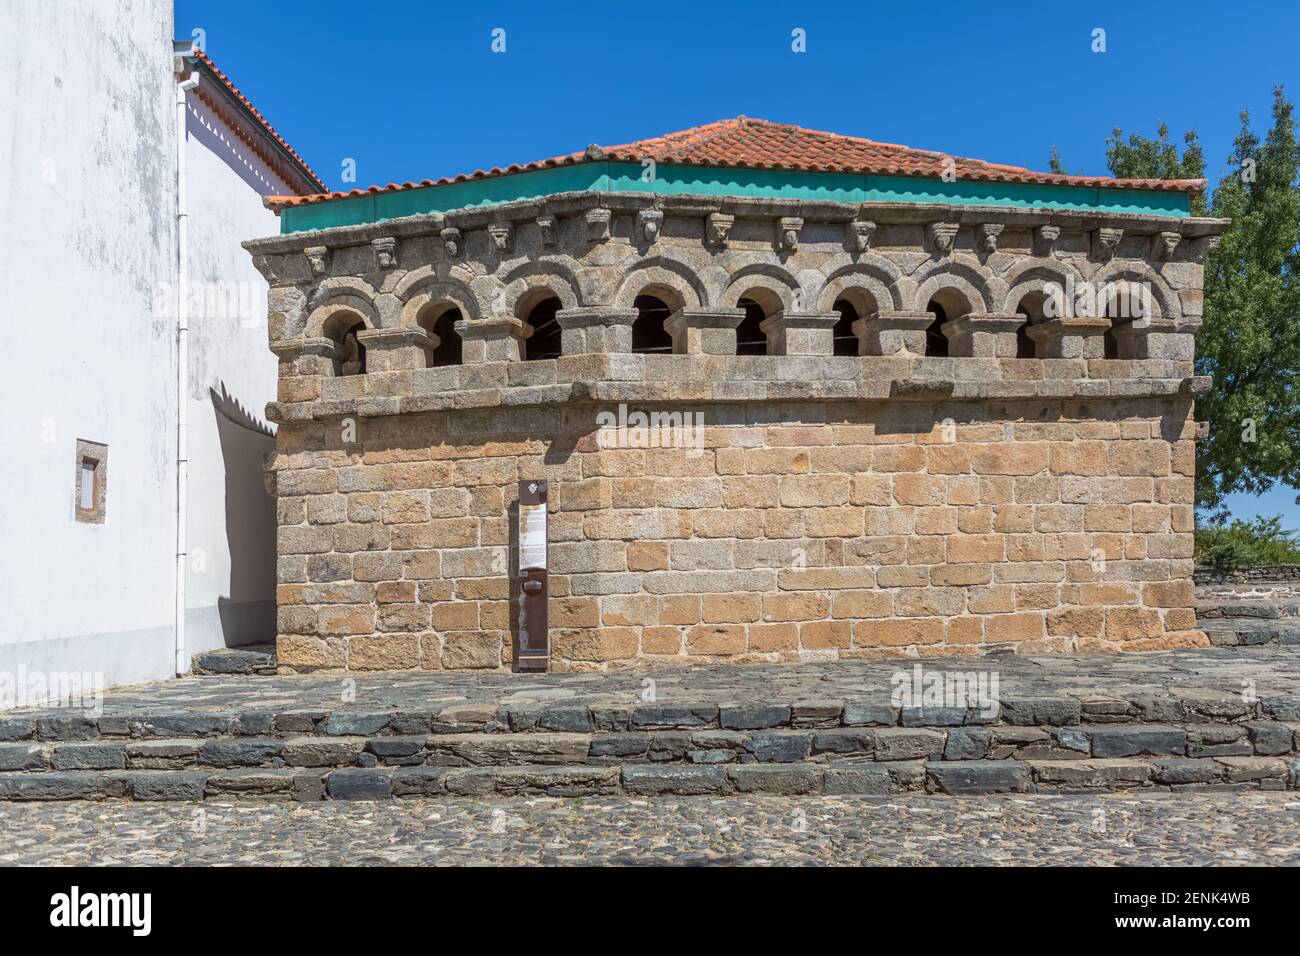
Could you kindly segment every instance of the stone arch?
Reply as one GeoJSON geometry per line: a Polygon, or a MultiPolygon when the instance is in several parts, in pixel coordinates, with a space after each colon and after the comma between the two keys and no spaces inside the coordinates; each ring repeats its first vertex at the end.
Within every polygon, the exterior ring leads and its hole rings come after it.
{"type": "Polygon", "coordinates": [[[474,321],[481,315],[477,299],[468,287],[457,281],[440,279],[431,271],[397,294],[402,305],[397,324],[401,327],[430,326],[442,313],[452,308],[459,309],[465,320],[474,321]]]}
{"type": "Polygon", "coordinates": [[[841,266],[830,271],[818,294],[816,312],[829,312],[838,299],[848,299],[861,314],[866,315],[862,310],[868,301],[877,310],[902,310],[904,299],[900,285],[901,275],[893,264],[885,260],[865,259],[859,262],[841,266]]]}
{"type": "Polygon", "coordinates": [[[329,338],[345,314],[351,313],[369,329],[381,327],[380,314],[375,302],[375,293],[372,287],[362,280],[351,277],[333,277],[323,281],[313,295],[304,332],[307,338],[324,337],[329,338]]]}
{"type": "Polygon", "coordinates": [[[1108,264],[1096,272],[1092,278],[1099,299],[1104,288],[1109,284],[1121,282],[1137,282],[1150,288],[1150,298],[1153,314],[1146,318],[1180,321],[1182,317],[1181,308],[1177,294],[1170,288],[1162,276],[1145,263],[1133,261],[1121,261],[1108,264]]]}
{"type": "Polygon", "coordinates": [[[1026,296],[1041,294],[1045,296],[1062,295],[1072,282],[1076,284],[1084,281],[1080,273],[1071,265],[1063,261],[1030,262],[1011,273],[1005,280],[1009,288],[1000,311],[1013,314],[1026,296]]]}
{"type": "Polygon", "coordinates": [[[778,265],[759,263],[743,267],[733,274],[730,283],[723,291],[719,303],[720,308],[736,308],[738,300],[749,299],[759,303],[769,317],[781,311],[791,312],[805,311],[808,298],[795,278],[778,265]]]}
{"type": "Polygon", "coordinates": [[[576,275],[568,265],[551,261],[535,261],[522,263],[501,277],[502,286],[496,297],[499,306],[493,310],[500,314],[519,315],[522,309],[530,308],[543,298],[553,296],[559,300],[563,309],[580,308],[582,300],[576,275]]]}
{"type": "Polygon", "coordinates": [[[625,273],[614,299],[613,305],[619,308],[631,308],[637,296],[644,294],[654,295],[662,300],[673,310],[684,308],[699,308],[707,299],[703,284],[694,270],[684,263],[664,256],[654,256],[635,262],[625,273]]]}
{"type": "Polygon", "coordinates": [[[618,308],[631,308],[638,295],[651,295],[664,300],[673,311],[679,308],[699,308],[705,301],[705,288],[692,268],[675,260],[657,256],[635,263],[625,274],[614,299],[614,305],[618,308]]]}
{"type": "Polygon", "coordinates": [[[944,261],[933,266],[917,277],[919,281],[913,300],[913,309],[924,311],[928,303],[940,293],[948,292],[950,296],[960,296],[975,314],[991,312],[995,309],[995,288],[1003,283],[985,272],[962,262],[944,261]]]}

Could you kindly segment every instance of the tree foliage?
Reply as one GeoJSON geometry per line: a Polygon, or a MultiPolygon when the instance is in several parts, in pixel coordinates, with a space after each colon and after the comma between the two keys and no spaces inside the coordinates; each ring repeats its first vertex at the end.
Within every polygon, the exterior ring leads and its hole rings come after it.
{"type": "MultiPolygon", "coordinates": [[[[1236,492],[1263,493],[1279,482],[1300,490],[1300,181],[1300,162],[1292,106],[1279,86],[1274,91],[1271,129],[1262,141],[1252,132],[1248,114],[1243,110],[1233,152],[1208,208],[1201,197],[1192,212],[1232,220],[1205,264],[1203,325],[1198,336],[1197,373],[1214,377],[1212,391],[1197,401],[1197,418],[1209,423],[1209,437],[1197,444],[1197,503],[1204,511],[1221,508],[1224,496],[1236,492]]],[[[1107,162],[1115,176],[1146,178],[1201,178],[1205,162],[1194,130],[1186,133],[1181,156],[1162,122],[1155,140],[1116,130],[1107,141],[1107,162]]]]}
{"type": "Polygon", "coordinates": [[[1249,566],[1300,564],[1300,533],[1282,529],[1280,516],[1265,517],[1261,516],[1251,521],[1234,520],[1231,524],[1220,524],[1201,527],[1196,530],[1196,558],[1199,563],[1226,569],[1249,566]]]}
{"type": "Polygon", "coordinates": [[[1051,147],[1048,162],[1050,172],[1057,174],[1064,174],[1065,170],[1057,147],[1054,143],[1051,147]]]}
{"type": "MultiPolygon", "coordinates": [[[[1205,161],[1196,130],[1188,130],[1184,135],[1184,145],[1181,157],[1175,144],[1169,140],[1168,126],[1163,121],[1158,124],[1157,139],[1146,138],[1136,133],[1131,133],[1126,140],[1121,129],[1115,128],[1107,139],[1107,162],[1113,176],[1123,178],[1170,179],[1200,179],[1205,177],[1205,161]]],[[[1197,195],[1192,202],[1192,215],[1206,215],[1206,205],[1204,195],[1197,195]]]]}

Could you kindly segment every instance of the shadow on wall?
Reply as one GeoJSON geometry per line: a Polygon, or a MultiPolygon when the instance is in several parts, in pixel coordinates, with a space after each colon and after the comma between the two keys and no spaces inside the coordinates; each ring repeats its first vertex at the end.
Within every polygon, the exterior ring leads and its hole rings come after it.
{"type": "Polygon", "coordinates": [[[276,567],[276,508],[274,498],[266,492],[264,480],[264,456],[275,449],[274,432],[228,393],[223,382],[219,390],[210,387],[224,467],[225,485],[225,526],[230,558],[229,594],[217,600],[225,646],[234,646],[273,641],[276,633],[275,610],[276,567]]]}

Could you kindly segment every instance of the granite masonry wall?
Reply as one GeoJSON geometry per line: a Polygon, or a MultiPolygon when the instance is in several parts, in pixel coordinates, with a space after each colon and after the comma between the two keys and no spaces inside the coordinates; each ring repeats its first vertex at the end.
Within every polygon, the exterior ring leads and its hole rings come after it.
{"type": "Polygon", "coordinates": [[[550,620],[553,669],[603,669],[637,664],[1156,649],[1207,644],[1195,625],[1192,550],[1195,398],[1209,383],[1192,372],[1203,261],[1220,221],[939,206],[871,206],[581,192],[530,202],[258,240],[247,245],[271,286],[271,346],[280,358],[280,396],[266,412],[280,426],[267,480],[279,503],[278,663],[286,670],[509,668],[513,662],[516,481],[545,477],[550,483],[550,620]],[[1043,314],[1045,292],[1117,282],[1141,284],[1151,305],[1143,316],[1043,314]],[[528,358],[554,318],[557,357],[528,358]],[[736,355],[758,318],[763,354],[736,355]],[[664,351],[638,353],[651,323],[664,351]]]}

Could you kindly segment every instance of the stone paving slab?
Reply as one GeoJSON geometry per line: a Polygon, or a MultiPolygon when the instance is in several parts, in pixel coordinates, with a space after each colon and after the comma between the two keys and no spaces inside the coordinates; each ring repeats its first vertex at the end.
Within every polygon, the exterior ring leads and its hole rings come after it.
{"type": "MultiPolygon", "coordinates": [[[[1213,648],[1121,655],[1037,656],[1010,655],[926,660],[846,661],[792,665],[725,665],[703,668],[668,667],[605,673],[502,674],[498,673],[391,672],[276,676],[195,676],[111,689],[105,693],[101,721],[156,716],[302,711],[309,726],[311,712],[360,715],[406,711],[436,711],[455,705],[549,704],[640,704],[653,686],[653,699],[661,705],[755,701],[789,706],[803,701],[888,700],[894,675],[920,665],[926,672],[996,672],[1002,697],[1122,697],[1145,693],[1161,695],[1195,689],[1240,695],[1247,683],[1258,697],[1300,697],[1300,647],[1267,646],[1254,648],[1213,648]]],[[[0,724],[22,718],[65,718],[68,726],[59,739],[75,739],[78,717],[66,709],[20,708],[0,712],[0,724]]],[[[156,727],[151,736],[193,736],[195,724],[188,720],[173,728],[156,727]]],[[[336,727],[329,734],[367,733],[363,727],[336,727]]]]}
{"type": "Polygon", "coordinates": [[[0,865],[346,865],[724,864],[737,865],[1300,865],[1300,803],[1293,794],[1243,794],[1102,794],[1093,796],[865,797],[595,798],[578,802],[544,798],[383,803],[346,801],[309,804],[0,804],[0,865]]]}

